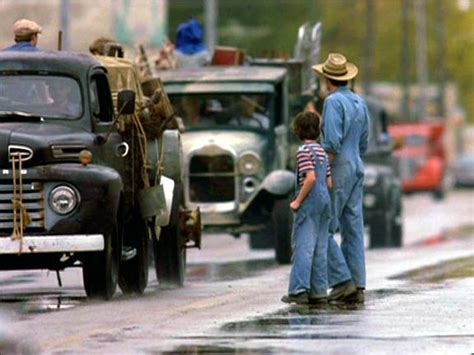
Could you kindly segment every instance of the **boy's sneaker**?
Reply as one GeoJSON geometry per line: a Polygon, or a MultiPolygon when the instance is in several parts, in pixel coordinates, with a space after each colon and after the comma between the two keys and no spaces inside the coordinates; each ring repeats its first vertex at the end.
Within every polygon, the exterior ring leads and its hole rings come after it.
{"type": "Polygon", "coordinates": [[[308,304],[308,297],[307,293],[303,292],[295,295],[287,294],[289,295],[284,295],[281,299],[282,302],[290,304],[292,303],[299,304],[308,304]]]}
{"type": "Polygon", "coordinates": [[[357,289],[355,285],[352,280],[349,280],[344,282],[333,287],[328,297],[329,301],[333,301],[337,302],[340,301],[344,301],[348,298],[354,296],[357,291],[357,289]]]}

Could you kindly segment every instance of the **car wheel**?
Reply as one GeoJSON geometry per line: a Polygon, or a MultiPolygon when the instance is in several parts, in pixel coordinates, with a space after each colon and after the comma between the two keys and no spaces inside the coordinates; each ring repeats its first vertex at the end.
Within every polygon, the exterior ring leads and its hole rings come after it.
{"type": "Polygon", "coordinates": [[[186,247],[181,236],[180,219],[180,209],[183,199],[183,192],[182,185],[176,183],[172,203],[172,208],[169,225],[162,228],[159,239],[153,238],[153,246],[155,262],[155,267],[157,278],[160,284],[169,284],[178,286],[182,286],[184,283],[186,268],[186,247]]]}
{"type": "Polygon", "coordinates": [[[291,256],[292,252],[291,243],[291,237],[293,217],[293,213],[290,207],[288,198],[281,198],[274,201],[272,209],[272,221],[275,238],[275,253],[276,261],[280,264],[287,264],[291,262],[291,256]]]}
{"type": "Polygon", "coordinates": [[[97,253],[92,253],[86,256],[83,261],[83,279],[85,291],[88,297],[93,298],[98,298],[108,300],[112,298],[116,290],[119,273],[119,265],[121,254],[120,241],[117,232],[117,228],[115,225],[112,232],[104,236],[104,251],[97,253]]]}
{"type": "Polygon", "coordinates": [[[121,289],[124,294],[142,294],[147,286],[148,280],[148,248],[147,227],[145,222],[140,217],[136,216],[124,227],[124,245],[130,246],[136,250],[136,255],[129,260],[123,261],[120,264],[119,280],[118,282],[121,289]]]}

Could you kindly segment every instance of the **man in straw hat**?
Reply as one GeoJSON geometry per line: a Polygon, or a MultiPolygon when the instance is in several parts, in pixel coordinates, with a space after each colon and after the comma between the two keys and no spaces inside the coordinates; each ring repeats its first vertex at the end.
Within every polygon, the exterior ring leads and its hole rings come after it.
{"type": "Polygon", "coordinates": [[[16,43],[13,45],[4,49],[6,51],[38,51],[37,45],[38,39],[38,34],[42,32],[42,28],[36,22],[26,19],[21,19],[16,21],[14,25],[14,39],[16,43]]]}
{"type": "Polygon", "coordinates": [[[364,167],[361,156],[366,152],[368,142],[369,116],[368,110],[365,100],[350,90],[347,85],[349,80],[354,79],[358,72],[357,66],[348,62],[342,54],[332,52],[324,63],[313,66],[313,70],[323,77],[328,93],[323,106],[323,125],[324,139],[323,146],[330,156],[333,174],[334,186],[332,194],[333,212],[333,220],[330,227],[330,236],[328,246],[328,276],[329,286],[333,288],[329,295],[329,300],[340,301],[355,301],[363,304],[366,281],[364,246],[364,231],[362,206],[364,167]],[[333,234],[339,229],[342,239],[340,248],[334,239],[333,234]]]}

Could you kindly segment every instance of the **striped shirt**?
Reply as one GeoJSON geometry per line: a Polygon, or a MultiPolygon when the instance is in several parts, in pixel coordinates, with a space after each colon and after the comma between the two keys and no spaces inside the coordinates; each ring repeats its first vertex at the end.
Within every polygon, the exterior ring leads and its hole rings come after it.
{"type": "MultiPolygon", "coordinates": [[[[328,159],[327,154],[324,150],[321,145],[313,141],[309,141],[299,147],[297,153],[298,179],[299,186],[302,186],[307,172],[314,170],[315,166],[315,162],[312,153],[311,155],[310,146],[316,152],[316,156],[319,158],[320,162],[323,162],[325,157],[328,159]]],[[[326,177],[331,176],[331,169],[328,160],[327,172],[326,177]]]]}

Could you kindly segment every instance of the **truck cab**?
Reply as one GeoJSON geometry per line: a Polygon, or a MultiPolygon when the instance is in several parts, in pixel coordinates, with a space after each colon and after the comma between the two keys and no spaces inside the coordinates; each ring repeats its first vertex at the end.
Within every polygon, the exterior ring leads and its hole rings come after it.
{"type": "Polygon", "coordinates": [[[422,122],[404,123],[397,123],[390,126],[389,131],[394,140],[400,140],[403,146],[395,152],[400,161],[400,171],[403,191],[407,193],[425,191],[432,192],[435,199],[443,199],[445,191],[445,173],[446,167],[445,154],[443,146],[443,136],[444,128],[443,123],[439,122],[421,121],[422,122]]]}

